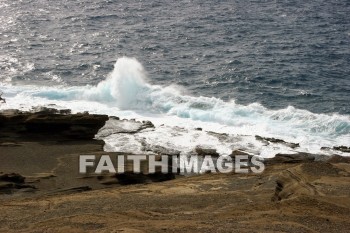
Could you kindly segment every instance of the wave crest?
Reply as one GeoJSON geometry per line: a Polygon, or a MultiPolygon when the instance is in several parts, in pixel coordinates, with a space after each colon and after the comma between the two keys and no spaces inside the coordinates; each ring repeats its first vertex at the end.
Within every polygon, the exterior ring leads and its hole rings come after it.
{"type": "MultiPolygon", "coordinates": [[[[22,87],[16,95],[23,95],[27,98],[40,98],[39,102],[44,104],[45,100],[57,101],[61,104],[74,110],[80,101],[85,103],[84,107],[89,111],[94,103],[98,103],[100,108],[107,109],[111,107],[116,108],[121,111],[136,111],[148,114],[159,114],[163,116],[175,116],[201,122],[220,123],[222,127],[230,126],[231,133],[250,135],[256,134],[281,138],[296,142],[315,143],[322,141],[323,146],[342,145],[348,144],[350,140],[350,116],[335,114],[331,115],[325,114],[315,114],[305,110],[297,109],[291,106],[280,110],[270,110],[257,103],[246,105],[238,105],[234,101],[228,102],[212,97],[195,97],[187,95],[182,95],[176,87],[164,87],[157,85],[152,85],[147,82],[147,75],[142,65],[134,58],[123,57],[117,60],[114,69],[107,78],[96,86],[35,88],[31,89],[22,87]]],[[[119,112],[108,112],[107,114],[119,115],[119,112]]]]}

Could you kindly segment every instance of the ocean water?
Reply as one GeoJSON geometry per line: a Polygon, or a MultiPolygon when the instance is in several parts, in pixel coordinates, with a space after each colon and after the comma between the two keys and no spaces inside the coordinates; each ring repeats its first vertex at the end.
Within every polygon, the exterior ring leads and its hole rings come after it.
{"type": "Polygon", "coordinates": [[[173,149],[183,149],[188,152],[199,144],[205,144],[227,155],[232,149],[245,149],[253,153],[266,157],[282,152],[304,151],[314,153],[331,154],[335,151],[323,151],[320,147],[350,146],[350,2],[345,0],[285,1],[126,1],[99,0],[81,1],[19,1],[1,0],[0,5],[0,88],[8,102],[0,105],[0,109],[14,108],[26,110],[38,105],[71,108],[74,112],[87,111],[143,120],[150,120],[159,126],[159,130],[142,132],[135,135],[113,135],[103,138],[107,143],[105,149],[111,151],[131,149],[138,151],[142,140],[173,149]],[[255,140],[254,135],[274,137],[301,144],[299,148],[293,149],[280,145],[267,145],[255,140]],[[223,139],[205,131],[228,133],[229,137],[223,139]],[[195,127],[202,127],[204,131],[194,131],[195,127]]]}

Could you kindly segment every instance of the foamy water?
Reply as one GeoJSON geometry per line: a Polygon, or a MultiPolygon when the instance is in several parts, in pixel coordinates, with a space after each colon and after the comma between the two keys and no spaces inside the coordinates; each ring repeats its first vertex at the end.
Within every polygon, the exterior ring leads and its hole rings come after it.
{"type": "Polygon", "coordinates": [[[283,145],[273,144],[265,145],[254,139],[255,135],[279,138],[289,142],[299,143],[300,147],[294,151],[328,154],[335,153],[331,151],[323,151],[320,147],[330,147],[342,145],[350,146],[350,116],[335,114],[315,114],[305,110],[297,109],[291,106],[280,110],[270,110],[257,103],[246,105],[237,104],[233,101],[227,102],[217,98],[195,97],[183,94],[180,89],[175,86],[160,86],[148,84],[146,73],[142,65],[136,59],[123,57],[117,60],[114,69],[105,80],[94,86],[68,86],[64,85],[50,86],[16,86],[5,83],[0,83],[0,88],[4,93],[8,103],[0,105],[0,109],[6,109],[10,108],[28,110],[35,106],[50,106],[58,108],[68,108],[76,112],[88,111],[94,113],[113,115],[128,119],[150,120],[157,126],[156,130],[141,132],[136,135],[110,135],[103,139],[107,142],[106,150],[112,151],[125,150],[129,148],[139,151],[140,138],[149,142],[170,148],[188,152],[199,144],[215,148],[223,154],[227,154],[234,149],[245,149],[265,157],[270,157],[281,152],[293,152],[293,150],[283,145]],[[205,131],[211,131],[230,134],[225,142],[205,131]],[[204,131],[195,131],[196,127],[201,127],[204,131]]]}

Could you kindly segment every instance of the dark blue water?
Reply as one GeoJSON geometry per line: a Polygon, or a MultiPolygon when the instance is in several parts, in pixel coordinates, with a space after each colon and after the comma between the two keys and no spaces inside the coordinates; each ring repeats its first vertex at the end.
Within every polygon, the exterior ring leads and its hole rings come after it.
{"type": "Polygon", "coordinates": [[[110,0],[72,1],[65,0],[51,1],[47,0],[19,1],[5,0],[0,2],[0,81],[16,84],[59,85],[77,85],[96,84],[102,80],[112,71],[115,61],[123,55],[135,57],[145,65],[151,83],[164,85],[175,84],[182,86],[190,95],[215,97],[243,104],[258,102],[271,109],[285,108],[290,105],[318,113],[333,113],[350,114],[350,2],[346,0],[282,1],[277,0],[271,1],[212,1],[114,1],[110,0]]]}

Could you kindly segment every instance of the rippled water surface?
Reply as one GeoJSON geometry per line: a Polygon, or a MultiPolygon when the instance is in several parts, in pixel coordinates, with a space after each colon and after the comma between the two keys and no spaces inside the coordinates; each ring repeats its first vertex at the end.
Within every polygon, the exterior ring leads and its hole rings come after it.
{"type": "Polygon", "coordinates": [[[285,108],[290,105],[318,113],[333,113],[350,114],[350,2],[346,0],[317,0],[311,1],[291,0],[255,1],[225,0],[159,1],[116,1],[108,0],[72,1],[26,0],[20,1],[0,0],[0,81],[4,83],[22,84],[79,86],[88,84],[95,85],[105,78],[113,69],[115,61],[124,55],[137,58],[145,67],[150,83],[164,85],[177,84],[189,95],[221,98],[225,101],[234,100],[238,103],[243,104],[258,102],[271,109],[285,108]]]}

